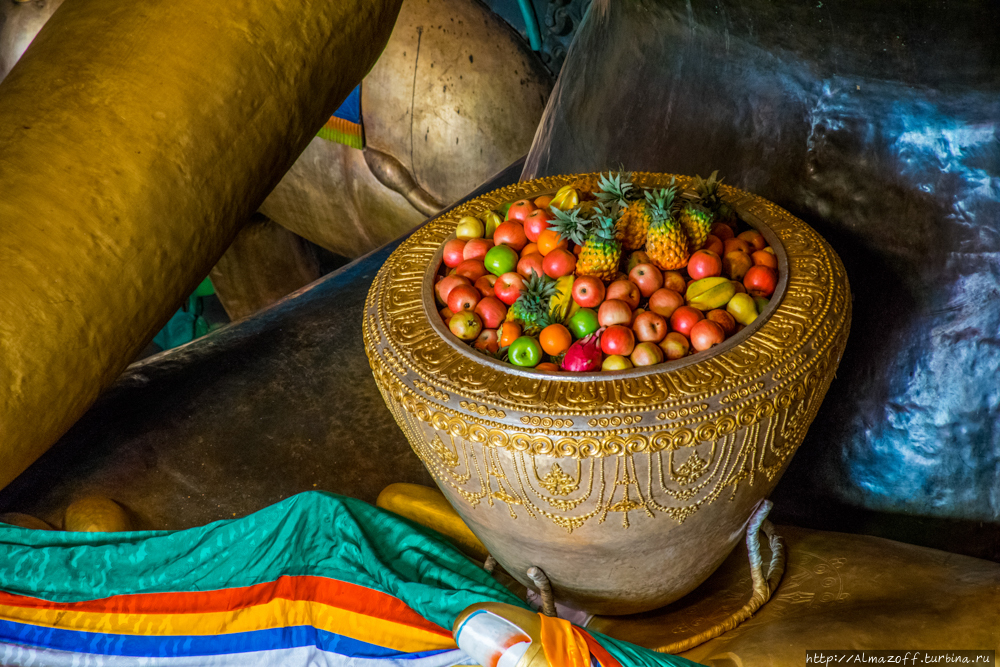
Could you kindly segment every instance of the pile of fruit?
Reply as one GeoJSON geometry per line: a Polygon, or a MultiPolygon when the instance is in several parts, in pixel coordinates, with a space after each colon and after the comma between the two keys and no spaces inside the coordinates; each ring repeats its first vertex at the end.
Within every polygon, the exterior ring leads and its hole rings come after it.
{"type": "Polygon", "coordinates": [[[442,267],[436,277],[435,294],[442,317],[453,334],[481,352],[518,366],[545,371],[608,371],[653,365],[712,348],[754,321],[767,304],[778,283],[778,259],[760,232],[744,227],[733,209],[719,198],[716,172],[707,179],[696,177],[694,192],[680,193],[675,183],[663,189],[646,190],[634,186],[628,173],[616,172],[581,178],[552,195],[512,202],[478,217],[460,219],[455,238],[444,243],[442,267]]]}

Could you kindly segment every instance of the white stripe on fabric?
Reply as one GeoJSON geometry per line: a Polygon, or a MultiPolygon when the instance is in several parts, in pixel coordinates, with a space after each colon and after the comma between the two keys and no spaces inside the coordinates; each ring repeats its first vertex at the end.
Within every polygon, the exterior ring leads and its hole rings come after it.
{"type": "Polygon", "coordinates": [[[166,657],[142,657],[107,655],[54,650],[9,643],[0,643],[0,665],[15,667],[455,667],[475,664],[473,660],[457,649],[425,657],[412,659],[375,659],[355,658],[321,650],[314,646],[217,655],[166,657]]]}

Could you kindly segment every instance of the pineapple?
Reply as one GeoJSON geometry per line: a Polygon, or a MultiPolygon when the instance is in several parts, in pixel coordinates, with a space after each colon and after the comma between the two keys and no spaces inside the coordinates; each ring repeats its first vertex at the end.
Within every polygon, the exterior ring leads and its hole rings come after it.
{"type": "Polygon", "coordinates": [[[697,193],[701,198],[703,205],[715,214],[715,221],[727,224],[735,229],[738,219],[735,211],[721,199],[718,193],[718,187],[722,180],[717,178],[718,171],[716,169],[706,180],[697,175],[695,187],[697,193]]]}
{"type": "Polygon", "coordinates": [[[544,328],[553,322],[549,312],[551,298],[556,294],[557,285],[556,281],[544,275],[532,274],[525,283],[525,287],[520,296],[507,312],[506,321],[513,321],[521,324],[523,335],[536,335],[544,328]]]}
{"type": "Polygon", "coordinates": [[[621,242],[623,251],[632,251],[641,249],[646,243],[646,238],[651,219],[646,203],[643,198],[633,196],[639,194],[639,190],[634,188],[631,182],[632,174],[618,172],[612,177],[609,171],[609,176],[601,179],[600,190],[597,194],[598,199],[607,205],[619,206],[622,212],[618,224],[618,238],[621,242]]]}
{"type": "Polygon", "coordinates": [[[675,186],[646,193],[646,204],[652,220],[649,227],[646,244],[646,251],[653,263],[663,270],[675,270],[685,267],[690,256],[689,241],[679,220],[675,217],[673,206],[676,193],[675,186]]]}
{"type": "Polygon", "coordinates": [[[576,275],[581,276],[594,276],[606,281],[612,281],[617,274],[622,252],[622,245],[617,239],[616,222],[603,208],[594,218],[589,228],[589,232],[579,257],[576,267],[576,275]]]}
{"type": "Polygon", "coordinates": [[[688,199],[682,207],[679,217],[679,221],[689,240],[689,250],[693,252],[703,247],[708,236],[714,219],[713,213],[701,203],[703,201],[698,197],[688,199]]]}

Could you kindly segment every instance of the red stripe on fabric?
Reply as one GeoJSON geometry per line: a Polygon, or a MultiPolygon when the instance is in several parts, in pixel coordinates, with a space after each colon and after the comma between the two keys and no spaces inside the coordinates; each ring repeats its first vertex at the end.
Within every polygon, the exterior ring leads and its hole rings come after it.
{"type": "Polygon", "coordinates": [[[282,576],[276,581],[257,584],[251,586],[207,591],[130,594],[80,602],[62,603],[8,593],[0,591],[0,606],[5,606],[87,612],[135,614],[178,614],[229,611],[251,607],[276,599],[310,601],[332,606],[352,612],[406,625],[450,638],[450,632],[424,618],[396,597],[368,588],[328,578],[312,576],[282,576]]]}
{"type": "Polygon", "coordinates": [[[603,667],[623,667],[592,635],[582,628],[575,628],[581,633],[586,641],[591,654],[595,656],[603,667]]]}

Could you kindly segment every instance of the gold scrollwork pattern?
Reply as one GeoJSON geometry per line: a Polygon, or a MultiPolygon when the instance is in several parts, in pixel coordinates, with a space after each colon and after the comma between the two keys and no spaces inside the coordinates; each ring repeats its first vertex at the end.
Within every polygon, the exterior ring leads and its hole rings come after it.
{"type": "MultiPolygon", "coordinates": [[[[462,216],[479,214],[504,202],[557,189],[574,178],[565,175],[516,184],[472,200],[419,229],[387,260],[368,293],[363,331],[369,362],[386,402],[414,449],[441,486],[472,506],[502,507],[512,518],[545,519],[570,532],[590,522],[604,523],[615,514],[625,529],[638,517],[665,514],[679,523],[719,497],[735,497],[741,485],[773,484],[806,432],[828,388],[846,344],[851,314],[850,292],[843,265],[828,244],[806,224],[763,198],[722,185],[722,194],[744,219],[773,233],[786,255],[787,284],[775,310],[752,334],[707,359],[658,372],[655,367],[623,377],[585,381],[550,375],[507,372],[454,345],[431,327],[428,315],[435,307],[428,294],[433,271],[427,268],[462,216]]],[[[645,187],[667,184],[672,175],[638,174],[639,183],[645,187]]]]}

